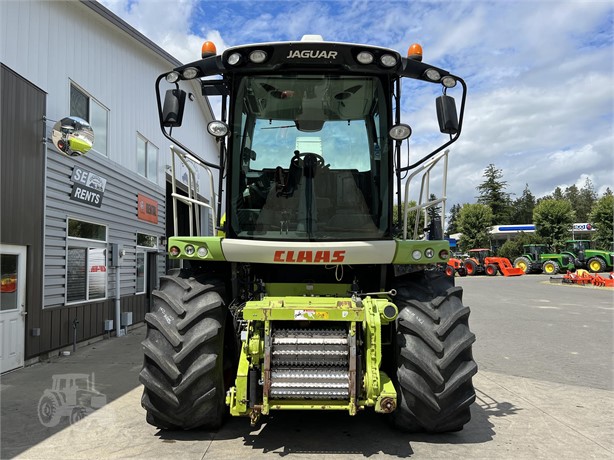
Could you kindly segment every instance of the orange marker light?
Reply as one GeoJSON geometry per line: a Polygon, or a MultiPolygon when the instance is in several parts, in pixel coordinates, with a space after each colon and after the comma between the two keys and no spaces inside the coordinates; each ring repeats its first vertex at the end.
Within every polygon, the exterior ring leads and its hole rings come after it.
{"type": "Polygon", "coordinates": [[[213,42],[209,41],[205,41],[202,46],[201,54],[202,58],[208,57],[216,54],[217,53],[215,44],[213,42]]]}
{"type": "Polygon", "coordinates": [[[420,44],[414,43],[409,47],[408,52],[407,54],[409,59],[415,60],[418,61],[422,61],[423,52],[422,47],[420,44]]]}

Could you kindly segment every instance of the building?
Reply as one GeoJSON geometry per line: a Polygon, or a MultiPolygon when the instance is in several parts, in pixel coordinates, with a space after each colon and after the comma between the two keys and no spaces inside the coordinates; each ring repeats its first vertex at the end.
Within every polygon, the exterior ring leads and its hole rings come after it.
{"type": "MultiPolygon", "coordinates": [[[[490,227],[489,233],[490,237],[490,245],[492,249],[498,249],[506,241],[511,239],[521,233],[535,233],[535,224],[513,224],[511,225],[497,225],[490,227]]],[[[570,229],[569,239],[591,239],[590,233],[596,230],[591,223],[574,223],[570,229]]],[[[462,234],[460,233],[450,235],[450,239],[454,242],[451,246],[456,247],[458,241],[462,239],[462,234]]]]}
{"type": "MultiPolygon", "coordinates": [[[[159,127],[154,84],[157,76],[181,63],[101,5],[91,1],[69,2],[30,1],[26,2],[0,2],[0,84],[1,98],[0,231],[2,288],[0,318],[0,371],[7,371],[78,342],[123,332],[119,326],[143,321],[160,274],[165,270],[169,144],[159,127]],[[82,117],[92,125],[95,133],[94,149],[81,157],[70,157],[58,151],[50,140],[53,123],[69,115],[82,117]]],[[[181,129],[186,144],[210,162],[218,162],[216,145],[203,128],[213,118],[209,102],[195,90],[186,108],[190,113],[181,129]]],[[[205,191],[208,182],[199,176],[199,187],[205,191]]]]}

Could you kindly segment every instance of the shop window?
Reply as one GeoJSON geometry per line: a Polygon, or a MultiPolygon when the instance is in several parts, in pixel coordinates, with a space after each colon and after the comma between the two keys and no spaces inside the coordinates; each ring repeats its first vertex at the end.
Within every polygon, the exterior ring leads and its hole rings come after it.
{"type": "Polygon", "coordinates": [[[70,94],[70,115],[79,117],[89,122],[93,129],[95,138],[93,148],[97,152],[102,154],[108,157],[108,109],[80,89],[75,85],[71,83],[70,94]]]}
{"type": "Polygon", "coordinates": [[[107,259],[106,236],[106,226],[93,223],[69,219],[68,224],[68,229],[66,267],[66,302],[71,303],[102,299],[107,298],[107,259]]]}
{"type": "Polygon", "coordinates": [[[144,137],[137,133],[137,172],[141,175],[157,183],[158,152],[158,148],[144,137]]]}

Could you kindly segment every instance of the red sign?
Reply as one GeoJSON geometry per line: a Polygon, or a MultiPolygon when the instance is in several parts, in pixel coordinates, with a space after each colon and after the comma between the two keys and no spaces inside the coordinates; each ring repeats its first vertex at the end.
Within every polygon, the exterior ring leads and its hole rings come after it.
{"type": "Polygon", "coordinates": [[[138,201],[137,205],[138,213],[138,219],[158,224],[158,205],[157,201],[140,194],[138,194],[138,201]]]}

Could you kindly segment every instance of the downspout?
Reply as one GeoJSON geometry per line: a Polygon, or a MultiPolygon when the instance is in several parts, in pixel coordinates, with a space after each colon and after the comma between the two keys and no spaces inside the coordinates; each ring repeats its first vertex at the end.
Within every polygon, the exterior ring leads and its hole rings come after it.
{"type": "Polygon", "coordinates": [[[118,264],[116,267],[116,273],[115,296],[115,312],[116,336],[117,338],[121,337],[121,317],[120,294],[120,278],[121,278],[120,274],[121,266],[118,264]]]}

